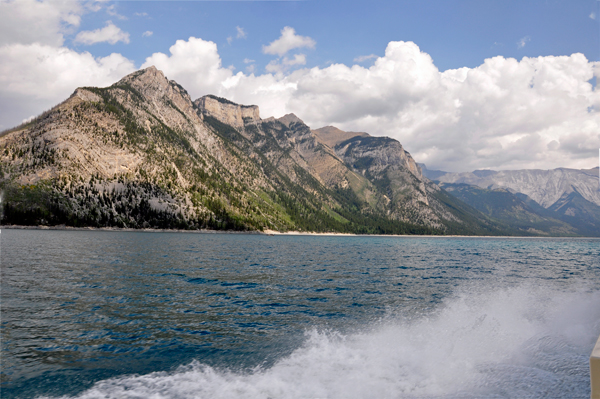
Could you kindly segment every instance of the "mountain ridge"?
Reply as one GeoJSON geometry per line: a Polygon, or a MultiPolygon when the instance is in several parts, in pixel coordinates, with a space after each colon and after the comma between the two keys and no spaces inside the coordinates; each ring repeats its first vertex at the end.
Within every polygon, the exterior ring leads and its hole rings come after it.
{"type": "Polygon", "coordinates": [[[455,199],[436,184],[423,177],[421,169],[399,142],[393,139],[324,128],[313,130],[294,114],[261,120],[258,106],[238,104],[209,94],[193,101],[184,88],[152,66],[126,76],[107,88],[81,87],[67,100],[28,123],[5,132],[0,137],[0,186],[4,192],[2,224],[64,224],[76,226],[154,228],[327,231],[388,234],[528,234],[526,230],[516,230],[455,199]]]}
{"type": "Polygon", "coordinates": [[[495,185],[502,187],[509,188],[527,195],[547,209],[558,200],[564,192],[569,192],[575,189],[587,200],[600,206],[600,193],[598,183],[598,168],[586,169],[556,168],[551,170],[534,169],[520,170],[502,170],[498,171],[488,170],[481,170],[472,172],[454,173],[446,173],[434,179],[444,183],[464,183],[486,188],[495,185]]]}
{"type": "MultiPolygon", "coordinates": [[[[586,169],[558,168],[550,170],[539,169],[506,171],[484,170],[476,170],[472,172],[454,173],[428,169],[421,165],[425,175],[438,182],[452,194],[490,216],[495,212],[507,212],[504,208],[493,209],[493,203],[498,201],[498,194],[493,201],[490,196],[492,192],[506,191],[513,197],[511,201],[516,202],[523,200],[526,207],[539,218],[551,220],[554,228],[565,222],[574,234],[600,236],[600,191],[598,191],[598,168],[586,169]],[[487,195],[491,202],[486,204],[481,203],[481,195],[487,195]]],[[[507,223],[518,224],[523,223],[519,218],[511,219],[505,215],[502,219],[507,223]]]]}

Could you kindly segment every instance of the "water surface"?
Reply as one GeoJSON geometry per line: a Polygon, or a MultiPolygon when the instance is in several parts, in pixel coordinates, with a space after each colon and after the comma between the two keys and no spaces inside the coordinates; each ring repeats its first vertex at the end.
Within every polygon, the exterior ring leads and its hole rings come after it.
{"type": "Polygon", "coordinates": [[[1,232],[2,290],[2,397],[165,398],[320,398],[589,397],[589,354],[600,332],[600,239],[267,236],[228,234],[13,230],[1,232]]]}

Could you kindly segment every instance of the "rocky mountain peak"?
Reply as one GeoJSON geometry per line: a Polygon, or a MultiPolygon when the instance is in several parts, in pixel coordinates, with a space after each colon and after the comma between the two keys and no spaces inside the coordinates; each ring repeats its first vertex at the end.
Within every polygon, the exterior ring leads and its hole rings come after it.
{"type": "Polygon", "coordinates": [[[333,147],[337,155],[343,159],[362,173],[368,172],[373,175],[381,173],[388,168],[405,168],[421,181],[423,176],[420,168],[409,153],[405,151],[400,142],[392,138],[380,136],[371,136],[365,133],[345,132],[331,126],[315,130],[314,133],[323,142],[333,147]]]}
{"type": "Polygon", "coordinates": [[[162,71],[153,66],[134,72],[124,77],[113,85],[115,86],[130,85],[139,88],[145,87],[164,88],[168,86],[169,82],[162,71]]]}
{"type": "Polygon", "coordinates": [[[322,143],[327,145],[332,148],[333,148],[338,144],[342,142],[358,136],[363,137],[369,137],[369,134],[362,132],[346,132],[339,129],[333,126],[327,126],[314,130],[313,131],[318,140],[322,143]]]}
{"type": "Polygon", "coordinates": [[[195,106],[200,110],[201,114],[215,118],[223,123],[230,125],[236,128],[242,128],[245,124],[257,122],[261,120],[260,117],[259,107],[255,105],[241,105],[223,98],[212,95],[206,95],[194,101],[195,106]]]}
{"type": "Polygon", "coordinates": [[[304,122],[294,114],[290,113],[291,114],[287,114],[282,117],[277,119],[279,122],[283,124],[289,128],[290,124],[295,123],[299,123],[304,124],[304,122]]]}
{"type": "MultiPolygon", "coordinates": [[[[168,80],[162,71],[157,69],[154,65],[150,67],[137,71],[126,76],[112,86],[115,87],[131,87],[147,100],[154,101],[161,99],[165,97],[174,102],[180,107],[182,101],[191,105],[191,98],[185,89],[176,82],[172,80],[168,80]]],[[[184,108],[188,108],[187,104],[184,108]]]]}

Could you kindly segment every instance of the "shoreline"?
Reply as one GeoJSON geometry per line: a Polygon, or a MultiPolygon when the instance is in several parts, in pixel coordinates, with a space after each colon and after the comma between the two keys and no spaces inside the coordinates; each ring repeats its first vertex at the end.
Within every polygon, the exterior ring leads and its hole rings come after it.
{"type": "Polygon", "coordinates": [[[551,238],[588,239],[600,239],[600,237],[588,236],[519,236],[465,235],[430,235],[408,234],[404,235],[392,234],[360,234],[348,233],[326,232],[312,232],[292,231],[282,232],[273,230],[255,231],[213,230],[207,229],[193,230],[171,229],[157,229],[145,228],[141,229],[131,228],[107,227],[76,227],[63,225],[51,226],[0,225],[0,233],[2,229],[15,230],[45,230],[68,231],[92,231],[127,232],[171,233],[213,234],[241,234],[252,235],[275,236],[319,236],[342,237],[394,237],[413,238],[418,237],[433,238],[507,238],[528,239],[551,238]]]}

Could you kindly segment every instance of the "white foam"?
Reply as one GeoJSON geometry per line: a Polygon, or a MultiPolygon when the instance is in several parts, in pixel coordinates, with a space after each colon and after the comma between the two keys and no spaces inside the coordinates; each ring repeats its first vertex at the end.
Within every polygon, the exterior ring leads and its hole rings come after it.
{"type": "Polygon", "coordinates": [[[565,293],[522,287],[476,294],[465,294],[452,299],[434,314],[425,315],[409,320],[396,318],[352,335],[342,335],[336,332],[310,331],[303,346],[268,369],[258,369],[244,373],[217,370],[195,362],[172,373],[159,372],[141,376],[122,377],[99,382],[79,398],[303,398],[348,398],[529,397],[589,397],[587,360],[600,328],[600,291],[565,293]]]}

